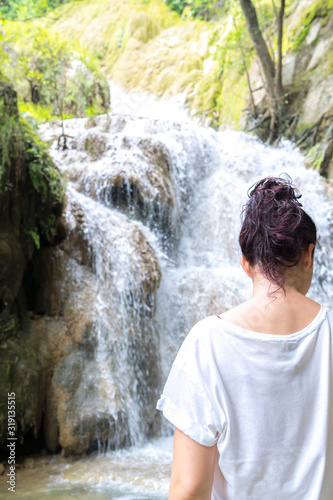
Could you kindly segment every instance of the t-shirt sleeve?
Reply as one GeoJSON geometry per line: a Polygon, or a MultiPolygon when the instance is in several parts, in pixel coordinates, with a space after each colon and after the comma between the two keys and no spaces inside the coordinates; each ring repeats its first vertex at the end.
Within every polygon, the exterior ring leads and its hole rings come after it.
{"type": "Polygon", "coordinates": [[[172,367],[161,397],[157,404],[157,409],[162,411],[165,418],[185,434],[197,442],[205,446],[211,446],[216,443],[224,428],[225,421],[223,409],[218,410],[213,396],[217,381],[214,361],[210,355],[211,349],[209,335],[207,335],[206,322],[200,322],[189,333],[180,349],[172,367]]]}
{"type": "Polygon", "coordinates": [[[187,374],[180,366],[173,364],[162,395],[157,404],[157,408],[163,412],[164,417],[185,434],[200,444],[207,446],[211,446],[215,444],[220,436],[219,427],[215,411],[207,397],[200,386],[190,379],[187,374]]]}

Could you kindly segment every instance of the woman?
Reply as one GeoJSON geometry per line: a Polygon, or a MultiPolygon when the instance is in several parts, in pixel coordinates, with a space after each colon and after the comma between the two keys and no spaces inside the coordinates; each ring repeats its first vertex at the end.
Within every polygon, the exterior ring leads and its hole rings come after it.
{"type": "Polygon", "coordinates": [[[242,252],[241,265],[253,282],[253,298],[218,316],[211,316],[197,323],[186,338],[173,365],[158,406],[166,418],[175,425],[174,454],[169,500],[245,500],[249,499],[262,500],[333,500],[333,410],[332,406],[333,366],[332,346],[333,312],[306,297],[312,279],[314,250],[316,243],[316,226],[299,202],[300,195],[289,181],[279,178],[267,178],[259,181],[250,192],[245,209],[239,240],[242,252]]]}

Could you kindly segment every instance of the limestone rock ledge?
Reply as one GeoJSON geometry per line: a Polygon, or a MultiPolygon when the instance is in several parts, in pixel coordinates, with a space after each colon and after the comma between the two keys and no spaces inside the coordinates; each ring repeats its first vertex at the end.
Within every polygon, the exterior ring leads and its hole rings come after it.
{"type": "Polygon", "coordinates": [[[85,453],[102,445],[111,448],[120,447],[132,442],[130,423],[131,405],[142,405],[140,431],[153,434],[156,427],[154,408],[158,380],[156,336],[150,326],[153,309],[154,295],[158,287],[161,276],[157,259],[150,244],[137,223],[129,220],[122,214],[108,209],[79,193],[69,186],[66,205],[61,222],[67,237],[55,248],[45,250],[42,269],[33,273],[43,277],[36,285],[38,299],[36,304],[38,308],[31,321],[32,338],[36,341],[37,358],[44,382],[44,402],[43,439],[49,451],[57,451],[60,446],[65,455],[85,453]],[[149,385],[150,391],[141,393],[131,386],[138,376],[143,384],[149,385]],[[93,232],[105,229],[108,237],[103,240],[103,234],[93,232]],[[88,210],[98,210],[97,219],[100,223],[93,222],[97,216],[88,210]],[[126,281],[122,287],[118,281],[123,275],[126,281]],[[127,319],[122,317],[123,307],[127,308],[127,319]],[[132,282],[127,272],[133,276],[132,282]],[[101,257],[101,263],[96,262],[101,257]]]}

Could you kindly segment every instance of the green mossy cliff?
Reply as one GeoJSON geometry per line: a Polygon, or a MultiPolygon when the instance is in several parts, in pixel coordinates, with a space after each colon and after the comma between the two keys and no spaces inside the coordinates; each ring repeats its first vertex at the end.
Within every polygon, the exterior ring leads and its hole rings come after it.
{"type": "Polygon", "coordinates": [[[38,400],[42,383],[34,345],[30,336],[29,327],[30,323],[27,303],[35,300],[31,294],[29,266],[33,259],[38,261],[38,256],[43,247],[55,244],[63,237],[56,231],[57,220],[61,213],[64,188],[59,172],[49,156],[44,146],[30,127],[19,115],[17,107],[17,94],[4,78],[0,78],[0,427],[1,431],[0,442],[6,437],[7,393],[16,392],[16,418],[19,436],[32,429],[37,434],[41,418],[41,405],[38,400]]]}

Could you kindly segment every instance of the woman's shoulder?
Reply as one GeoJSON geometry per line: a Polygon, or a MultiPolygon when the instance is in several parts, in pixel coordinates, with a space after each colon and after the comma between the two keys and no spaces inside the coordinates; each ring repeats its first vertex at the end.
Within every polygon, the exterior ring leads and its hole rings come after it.
{"type": "Polygon", "coordinates": [[[184,352],[194,351],[192,352],[198,354],[201,352],[207,352],[208,346],[216,335],[218,331],[218,326],[219,320],[217,315],[212,315],[204,318],[195,323],[186,335],[182,344],[181,348],[179,352],[184,352]]]}
{"type": "Polygon", "coordinates": [[[195,342],[199,341],[204,338],[208,338],[210,333],[216,329],[216,323],[218,320],[218,315],[211,315],[202,319],[195,323],[186,336],[184,342],[195,342]]]}

